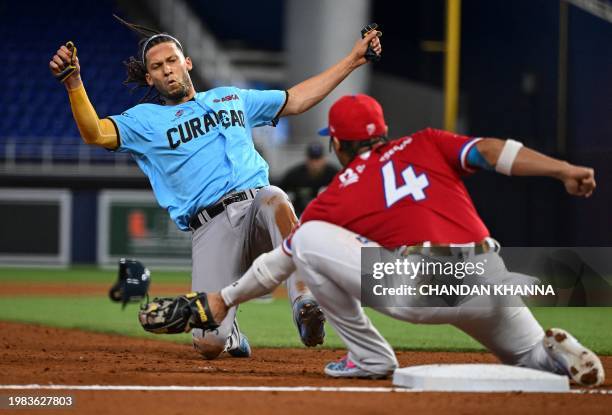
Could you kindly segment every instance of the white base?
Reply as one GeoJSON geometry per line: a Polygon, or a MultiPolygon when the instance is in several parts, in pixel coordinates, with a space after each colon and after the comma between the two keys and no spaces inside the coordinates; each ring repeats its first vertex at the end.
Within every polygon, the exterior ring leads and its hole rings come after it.
{"type": "Polygon", "coordinates": [[[516,391],[531,392],[566,392],[570,390],[568,377],[537,370],[498,364],[445,364],[441,365],[425,365],[402,368],[395,370],[393,377],[393,385],[427,391],[458,391],[481,392],[516,391]]]}

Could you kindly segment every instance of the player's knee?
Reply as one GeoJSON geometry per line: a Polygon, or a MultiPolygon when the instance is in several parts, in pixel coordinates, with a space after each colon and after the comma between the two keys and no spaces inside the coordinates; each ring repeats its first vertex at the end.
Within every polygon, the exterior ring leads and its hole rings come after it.
{"type": "Polygon", "coordinates": [[[194,329],[192,332],[192,343],[195,350],[204,358],[209,360],[217,358],[224,350],[226,339],[209,332],[205,336],[201,329],[194,329]]]}
{"type": "Polygon", "coordinates": [[[270,185],[263,188],[258,191],[256,198],[260,200],[265,205],[271,206],[275,206],[281,204],[286,204],[290,205],[290,200],[287,194],[279,187],[270,185]]]}
{"type": "Polygon", "coordinates": [[[287,237],[291,232],[297,223],[297,218],[288,196],[283,190],[275,186],[269,186],[260,190],[257,195],[259,208],[261,212],[270,217],[270,220],[274,222],[283,238],[287,237]]]}

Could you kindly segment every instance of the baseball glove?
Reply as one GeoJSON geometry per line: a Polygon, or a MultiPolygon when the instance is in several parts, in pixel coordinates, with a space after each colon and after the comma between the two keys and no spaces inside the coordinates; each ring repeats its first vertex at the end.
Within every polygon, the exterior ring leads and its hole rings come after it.
{"type": "Polygon", "coordinates": [[[60,72],[54,75],[57,80],[63,83],[74,73],[77,69],[75,62],[77,54],[77,49],[73,41],[68,41],[65,46],[72,52],[71,57],[71,62],[60,72]]]}
{"type": "MultiPolygon", "coordinates": [[[[382,56],[373,51],[372,46],[368,46],[365,56],[366,60],[370,62],[379,62],[382,56]]],[[[368,35],[367,34],[373,30],[377,30],[378,26],[376,23],[372,23],[363,27],[361,31],[361,37],[364,38],[368,35]]],[[[382,37],[382,32],[378,31],[378,37],[382,37]]]]}
{"type": "Polygon", "coordinates": [[[173,298],[156,298],[151,302],[142,306],[139,315],[139,319],[140,323],[145,330],[153,333],[162,334],[172,334],[188,332],[194,328],[199,328],[205,330],[215,330],[219,325],[213,319],[208,303],[206,294],[202,292],[200,293],[194,292],[173,298]]]}

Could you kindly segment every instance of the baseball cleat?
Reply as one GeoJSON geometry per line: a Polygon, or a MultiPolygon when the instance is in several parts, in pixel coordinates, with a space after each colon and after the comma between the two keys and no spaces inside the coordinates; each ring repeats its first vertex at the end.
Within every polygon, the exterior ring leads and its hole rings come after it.
{"type": "Polygon", "coordinates": [[[294,311],[294,320],[299,332],[300,337],[303,344],[308,347],[314,347],[320,344],[323,344],[325,333],[324,327],[325,319],[323,312],[317,302],[314,299],[308,298],[297,300],[293,307],[294,311]]]}
{"type": "Polygon", "coordinates": [[[349,359],[348,354],[335,362],[331,362],[326,365],[324,371],[327,376],[338,378],[358,378],[379,379],[383,379],[388,376],[385,374],[378,374],[361,369],[355,365],[355,363],[350,359],[349,359]]]}
{"type": "Polygon", "coordinates": [[[247,337],[240,332],[236,319],[234,321],[232,332],[230,336],[227,340],[225,350],[230,356],[238,358],[245,358],[251,356],[251,350],[249,342],[247,337]]]}
{"type": "Polygon", "coordinates": [[[566,331],[558,328],[552,328],[545,331],[543,343],[548,354],[559,368],[561,372],[565,374],[575,382],[580,385],[593,387],[601,385],[604,381],[605,377],[604,369],[600,360],[593,352],[579,343],[578,340],[566,331]]]}

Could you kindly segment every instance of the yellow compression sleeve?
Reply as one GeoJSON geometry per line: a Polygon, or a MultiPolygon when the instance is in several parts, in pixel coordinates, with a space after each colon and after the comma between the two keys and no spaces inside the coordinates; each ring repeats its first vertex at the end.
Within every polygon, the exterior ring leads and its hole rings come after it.
{"type": "Polygon", "coordinates": [[[83,85],[68,91],[72,112],[81,135],[84,142],[88,144],[92,144],[104,147],[110,149],[116,149],[119,145],[119,141],[116,129],[112,121],[108,119],[104,119],[100,120],[95,110],[88,97],[83,85]]]}

